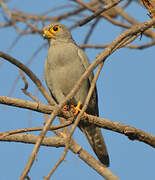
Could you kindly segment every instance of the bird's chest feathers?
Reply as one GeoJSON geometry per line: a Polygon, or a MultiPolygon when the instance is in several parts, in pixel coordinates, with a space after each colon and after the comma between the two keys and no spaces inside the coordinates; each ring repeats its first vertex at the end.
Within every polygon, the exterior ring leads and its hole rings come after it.
{"type": "MultiPolygon", "coordinates": [[[[49,73],[54,77],[51,78],[53,78],[57,77],[56,80],[61,82],[59,83],[68,83],[66,82],[70,79],[77,81],[80,78],[84,71],[84,70],[78,56],[77,49],[69,45],[64,46],[58,45],[60,46],[54,46],[49,48],[49,50],[47,60],[47,64],[49,73]]],[[[71,82],[70,85],[72,84],[71,82]]]]}
{"type": "Polygon", "coordinates": [[[70,64],[74,64],[76,60],[75,58],[77,53],[76,51],[77,50],[71,47],[73,46],[65,44],[63,45],[59,45],[53,46],[49,48],[48,57],[48,63],[51,67],[52,68],[57,68],[58,71],[59,67],[61,70],[61,68],[69,66],[70,64]]]}

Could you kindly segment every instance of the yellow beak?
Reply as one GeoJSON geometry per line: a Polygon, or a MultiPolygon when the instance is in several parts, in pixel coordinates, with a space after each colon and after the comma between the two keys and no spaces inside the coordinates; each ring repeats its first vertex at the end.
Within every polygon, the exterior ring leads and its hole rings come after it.
{"type": "Polygon", "coordinates": [[[54,37],[54,34],[50,33],[48,30],[44,30],[44,32],[43,37],[46,38],[50,38],[54,37]]]}

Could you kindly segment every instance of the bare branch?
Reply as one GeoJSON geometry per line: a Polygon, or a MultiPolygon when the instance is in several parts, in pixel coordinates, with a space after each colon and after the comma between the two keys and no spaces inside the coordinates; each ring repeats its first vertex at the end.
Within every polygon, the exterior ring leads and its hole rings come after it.
{"type": "MultiPolygon", "coordinates": [[[[35,127],[33,128],[26,128],[14,130],[0,133],[0,136],[4,136],[3,137],[19,133],[28,132],[36,131],[40,131],[44,128],[42,127],[35,127]]],[[[49,130],[55,130],[66,127],[72,124],[74,122],[70,121],[68,121],[64,122],[64,123],[53,126],[50,126],[49,130]]]]}
{"type": "MultiPolygon", "coordinates": [[[[114,1],[111,3],[105,6],[105,7],[98,10],[92,15],[83,20],[79,23],[77,24],[80,26],[81,26],[87,23],[101,14],[106,11],[117,5],[120,1],[121,3],[121,0],[117,0],[115,1],[114,1]]],[[[81,0],[76,0],[77,2],[84,6],[84,4],[86,8],[88,8],[87,4],[86,4],[82,2],[81,4],[81,0]]]]}
{"type": "MultiPolygon", "coordinates": [[[[82,160],[85,162],[102,176],[106,178],[104,179],[111,180],[118,180],[118,179],[109,169],[104,166],[98,161],[90,155],[89,154],[88,152],[82,149],[82,147],[73,140],[72,139],[70,148],[73,153],[77,154],[80,158],[82,160]]],[[[0,141],[4,141],[9,142],[9,141],[14,142],[27,143],[32,144],[36,144],[37,141],[39,137],[35,135],[29,134],[15,134],[17,135],[4,136],[6,137],[0,136],[0,141]]],[[[66,138],[54,137],[44,137],[43,141],[42,141],[41,145],[45,146],[58,147],[64,147],[66,140],[66,138]]]]}
{"type": "MultiPolygon", "coordinates": [[[[134,44],[136,45],[132,44],[124,46],[123,47],[131,49],[135,49],[140,50],[151,47],[155,45],[155,41],[152,41],[152,42],[142,45],[138,45],[134,44]]],[[[109,46],[109,44],[102,44],[104,45],[100,44],[102,45],[96,44],[83,44],[79,46],[82,48],[90,48],[99,49],[103,49],[109,46]]]]}
{"type": "Polygon", "coordinates": [[[0,57],[1,57],[13,64],[25,72],[30,78],[38,88],[47,100],[51,105],[55,104],[54,100],[52,98],[44,87],[41,82],[31,70],[23,64],[16,59],[10,56],[9,55],[2,52],[0,52],[0,57]]]}
{"type": "MultiPolygon", "coordinates": [[[[106,119],[97,117],[95,116],[88,115],[88,118],[86,118],[86,121],[88,121],[102,128],[103,128],[114,131],[119,133],[124,134],[130,138],[128,139],[132,139],[138,140],[147,144],[155,148],[155,137],[139,129],[123,124],[106,119]]],[[[0,96],[0,103],[18,107],[25,108],[35,111],[51,114],[51,112],[53,112],[55,108],[54,106],[50,106],[42,104],[37,104],[39,103],[29,101],[11,98],[0,96]]],[[[73,114],[67,111],[61,111],[58,115],[66,118],[72,121],[73,116],[72,116],[73,114]],[[70,118],[72,119],[69,119],[70,118]]],[[[84,120],[85,120],[85,118],[81,118],[84,120]]],[[[63,124],[62,125],[63,127],[63,124]]]]}
{"type": "MultiPolygon", "coordinates": [[[[0,136],[0,141],[13,142],[27,143],[31,144],[35,144],[38,138],[38,136],[26,133],[27,134],[18,134],[6,136],[0,136]]],[[[65,138],[55,137],[48,137],[46,136],[42,142],[42,145],[46,146],[57,147],[64,147],[65,142],[65,138]]]]}

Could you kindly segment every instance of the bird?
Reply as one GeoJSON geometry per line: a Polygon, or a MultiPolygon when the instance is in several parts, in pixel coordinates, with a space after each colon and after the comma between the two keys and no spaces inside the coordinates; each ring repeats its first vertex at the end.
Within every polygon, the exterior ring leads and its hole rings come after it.
{"type": "MultiPolygon", "coordinates": [[[[50,92],[52,97],[53,97],[57,104],[60,104],[72,89],[81,76],[86,70],[89,67],[90,63],[87,56],[83,50],[76,44],[72,37],[71,33],[67,27],[59,22],[55,22],[44,27],[43,30],[43,37],[49,41],[49,47],[46,60],[45,61],[44,71],[46,84],[50,92]]],[[[93,124],[86,122],[81,120],[78,125],[80,129],[85,135],[88,141],[99,160],[103,164],[108,167],[109,165],[109,157],[108,153],[103,136],[102,135],[101,129],[93,124]]],[[[78,103],[84,104],[86,98],[93,78],[93,73],[92,71],[88,78],[84,80],[81,86],[73,98],[67,104],[77,106],[78,103]]],[[[88,114],[99,116],[98,103],[98,98],[96,86],[89,101],[89,103],[86,112],[88,114]]]]}

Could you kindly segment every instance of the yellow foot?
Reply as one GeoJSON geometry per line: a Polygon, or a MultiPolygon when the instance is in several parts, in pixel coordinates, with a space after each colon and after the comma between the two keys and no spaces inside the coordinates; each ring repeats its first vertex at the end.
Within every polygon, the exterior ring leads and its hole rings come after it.
{"type": "MultiPolygon", "coordinates": [[[[80,113],[81,111],[80,106],[81,108],[82,103],[79,101],[76,107],[73,105],[71,105],[71,109],[72,108],[75,110],[74,115],[77,115],[79,111],[80,113]]],[[[87,116],[87,114],[88,113],[84,112],[84,116],[87,116]]]]}

